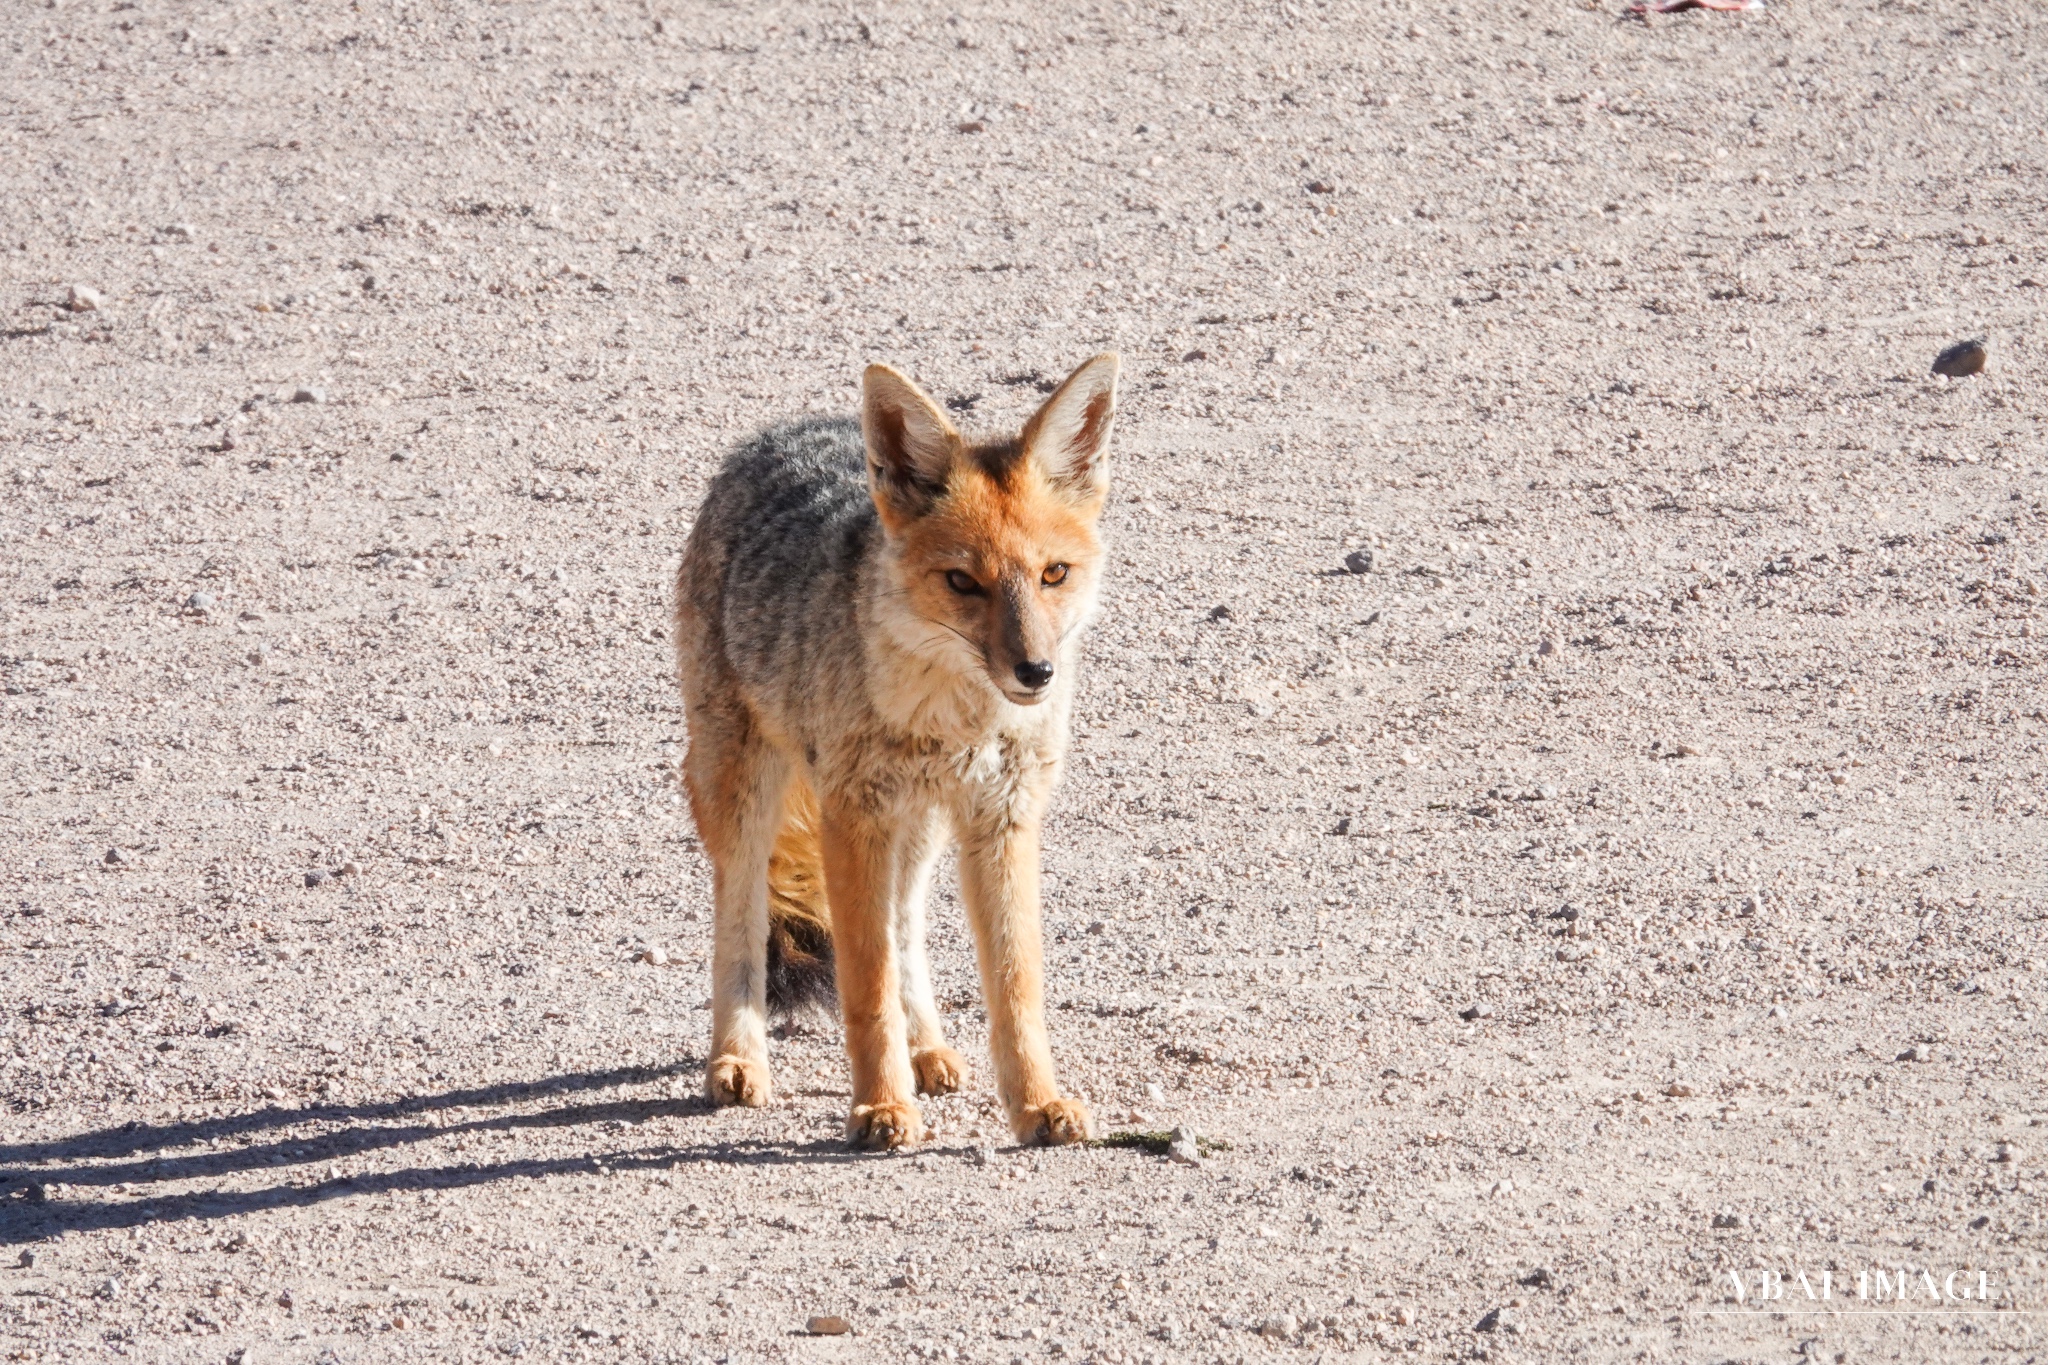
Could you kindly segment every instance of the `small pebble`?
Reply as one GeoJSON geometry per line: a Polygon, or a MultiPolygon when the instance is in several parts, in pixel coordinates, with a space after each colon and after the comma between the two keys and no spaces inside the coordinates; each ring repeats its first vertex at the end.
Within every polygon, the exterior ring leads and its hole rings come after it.
{"type": "Polygon", "coordinates": [[[1546,637],[1539,641],[1536,653],[1540,656],[1548,657],[1557,653],[1557,646],[1553,639],[1546,637]]]}
{"type": "Polygon", "coordinates": [[[1940,352],[1933,363],[1932,372],[1946,377],[1961,378],[1980,373],[1986,368],[1988,353],[1985,340],[1980,338],[1957,342],[1940,352]]]}
{"type": "Polygon", "coordinates": [[[1914,1062],[1925,1062],[1932,1059],[1932,1050],[1929,1045],[1922,1043],[1911,1046],[1898,1054],[1896,1060],[1914,1062]]]}
{"type": "Polygon", "coordinates": [[[665,951],[659,947],[649,947],[641,951],[638,955],[637,960],[651,966],[659,967],[668,965],[669,959],[665,951]]]}
{"type": "Polygon", "coordinates": [[[1475,1324],[1475,1330],[1482,1333],[1504,1332],[1512,1334],[1518,1331],[1518,1327],[1507,1307],[1491,1309],[1475,1324]]]}
{"type": "Polygon", "coordinates": [[[99,311],[102,307],[104,302],[103,296],[96,290],[88,286],[75,284],[70,286],[67,292],[66,306],[70,311],[77,312],[99,311]]]}
{"type": "Polygon", "coordinates": [[[1344,559],[1344,567],[1353,574],[1365,574],[1371,571],[1374,561],[1373,553],[1369,550],[1355,550],[1347,554],[1344,559]]]}
{"type": "Polygon", "coordinates": [[[186,599],[185,606],[187,610],[203,614],[210,613],[217,604],[216,599],[212,594],[204,592],[195,592],[186,599]]]}
{"type": "Polygon", "coordinates": [[[809,1334],[821,1336],[829,1335],[834,1336],[850,1334],[851,1326],[846,1318],[834,1315],[814,1315],[808,1319],[806,1329],[809,1334]]]}
{"type": "Polygon", "coordinates": [[[1298,1320],[1291,1315],[1283,1314],[1269,1317],[1261,1324],[1260,1333],[1263,1337],[1278,1340],[1292,1339],[1300,1331],[1298,1320]]]}
{"type": "Polygon", "coordinates": [[[106,852],[103,859],[104,864],[108,866],[119,866],[125,864],[129,861],[126,855],[117,847],[109,847],[106,852]]]}
{"type": "Polygon", "coordinates": [[[1665,1094],[1670,1097],[1677,1098],[1686,1098],[1694,1096],[1696,1092],[1690,1085],[1680,1082],[1674,1082],[1666,1087],[1665,1094]]]}
{"type": "Polygon", "coordinates": [[[295,389],[290,401],[294,403],[321,404],[326,403],[326,394],[323,388],[302,386],[295,389]]]}
{"type": "Polygon", "coordinates": [[[1147,1099],[1153,1102],[1163,1102],[1165,1094],[1162,1086],[1156,1082],[1147,1082],[1144,1087],[1144,1092],[1147,1099]]]}
{"type": "Polygon", "coordinates": [[[360,866],[354,859],[344,862],[336,871],[336,875],[343,876],[351,876],[358,875],[361,870],[360,866]]]}
{"type": "Polygon", "coordinates": [[[1459,1012],[1459,1018],[1469,1022],[1493,1017],[1494,1011],[1490,1004],[1482,1001],[1473,1004],[1459,1012]]]}
{"type": "Polygon", "coordinates": [[[1718,1213],[1713,1216],[1712,1227],[1719,1229],[1733,1229],[1741,1226],[1741,1220],[1739,1216],[1732,1213],[1718,1213]]]}
{"type": "Polygon", "coordinates": [[[976,1167],[986,1167],[995,1161],[997,1154],[995,1149],[991,1146],[984,1144],[973,1147],[968,1155],[970,1160],[976,1167]]]}
{"type": "Polygon", "coordinates": [[[304,884],[308,887],[317,887],[322,885],[330,879],[330,874],[323,870],[313,870],[304,874],[304,884]]]}
{"type": "Polygon", "coordinates": [[[1182,1125],[1172,1131],[1167,1153],[1169,1159],[1175,1163],[1190,1166],[1199,1166],[1202,1160],[1198,1136],[1190,1129],[1182,1125]]]}
{"type": "Polygon", "coordinates": [[[23,1249],[18,1255],[16,1262],[17,1268],[28,1269],[34,1267],[37,1262],[37,1254],[32,1250],[23,1249]]]}

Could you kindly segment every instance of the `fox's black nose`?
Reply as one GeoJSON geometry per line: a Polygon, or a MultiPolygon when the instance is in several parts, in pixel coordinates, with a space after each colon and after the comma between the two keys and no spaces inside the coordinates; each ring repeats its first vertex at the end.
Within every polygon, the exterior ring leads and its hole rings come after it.
{"type": "Polygon", "coordinates": [[[1026,686],[1035,689],[1045,686],[1054,676],[1054,665],[1049,661],[1026,661],[1016,664],[1014,672],[1018,680],[1026,686]]]}

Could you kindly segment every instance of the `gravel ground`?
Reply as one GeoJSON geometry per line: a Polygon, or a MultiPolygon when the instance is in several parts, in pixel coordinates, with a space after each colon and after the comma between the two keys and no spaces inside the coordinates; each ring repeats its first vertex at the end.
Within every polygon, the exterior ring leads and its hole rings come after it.
{"type": "MultiPolygon", "coordinates": [[[[0,1332],[10,1360],[1096,1360],[2031,1361],[2044,1349],[2043,644],[2048,14],[2024,2],[1815,4],[1643,18],[1566,5],[984,6],[958,12],[644,3],[295,5],[16,3],[0,38],[0,964],[0,1332]],[[1112,1132],[1197,1131],[1210,1155],[1188,1166],[1139,1147],[1008,1149],[986,1080],[928,1106],[933,1141],[898,1159],[845,1153],[837,1026],[812,1019],[774,1044],[782,1098],[762,1112],[710,1112],[697,1097],[707,1028],[708,878],[673,779],[684,734],[669,667],[666,587],[703,482],[725,445],[773,417],[852,410],[862,363],[889,360],[989,427],[1019,423],[1050,379],[1107,346],[1126,356],[1109,579],[1069,771],[1047,832],[1052,1025],[1061,1067],[1112,1132]],[[1937,350],[1984,335],[1984,374],[1931,376],[1937,350]]],[[[963,1053],[983,1044],[970,957],[950,890],[935,907],[935,966],[963,1053]]]]}

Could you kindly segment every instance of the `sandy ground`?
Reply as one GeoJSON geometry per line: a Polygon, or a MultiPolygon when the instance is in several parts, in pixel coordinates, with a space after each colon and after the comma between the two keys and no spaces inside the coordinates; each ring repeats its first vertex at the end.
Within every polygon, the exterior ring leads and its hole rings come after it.
{"type": "MultiPolygon", "coordinates": [[[[0,971],[0,1334],[9,1360],[1246,1360],[2016,1361],[2045,1352],[2043,641],[2048,12],[2022,2],[1817,4],[1639,19],[1563,4],[980,7],[948,12],[674,4],[19,4],[0,33],[0,971]],[[986,1082],[927,1108],[937,1136],[907,1158],[848,1155],[837,1027],[817,1020],[775,1043],[781,1099],[765,1112],[712,1113],[696,1098],[706,1033],[707,875],[672,780],[683,733],[669,671],[666,587],[703,482],[726,443],[772,417],[852,408],[861,364],[886,358],[991,428],[1021,422],[1047,380],[1112,345],[1127,356],[1110,585],[1047,852],[1055,1052],[1112,1132],[1191,1127],[1217,1146],[1198,1168],[1133,1148],[1007,1149],[986,1082]],[[1938,348],[1988,336],[1984,375],[1931,377],[1938,348]]],[[[970,1060],[983,1045],[971,964],[950,890],[934,912],[941,989],[970,1060]]]]}

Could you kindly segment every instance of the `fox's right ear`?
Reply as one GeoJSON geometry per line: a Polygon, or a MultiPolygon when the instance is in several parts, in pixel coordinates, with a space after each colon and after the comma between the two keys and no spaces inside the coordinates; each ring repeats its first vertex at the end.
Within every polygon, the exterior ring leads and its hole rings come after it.
{"type": "Polygon", "coordinates": [[[960,436],[933,401],[905,376],[887,365],[873,364],[863,374],[862,430],[873,497],[886,525],[892,530],[923,512],[944,489],[950,471],[962,448],[960,436]]]}

